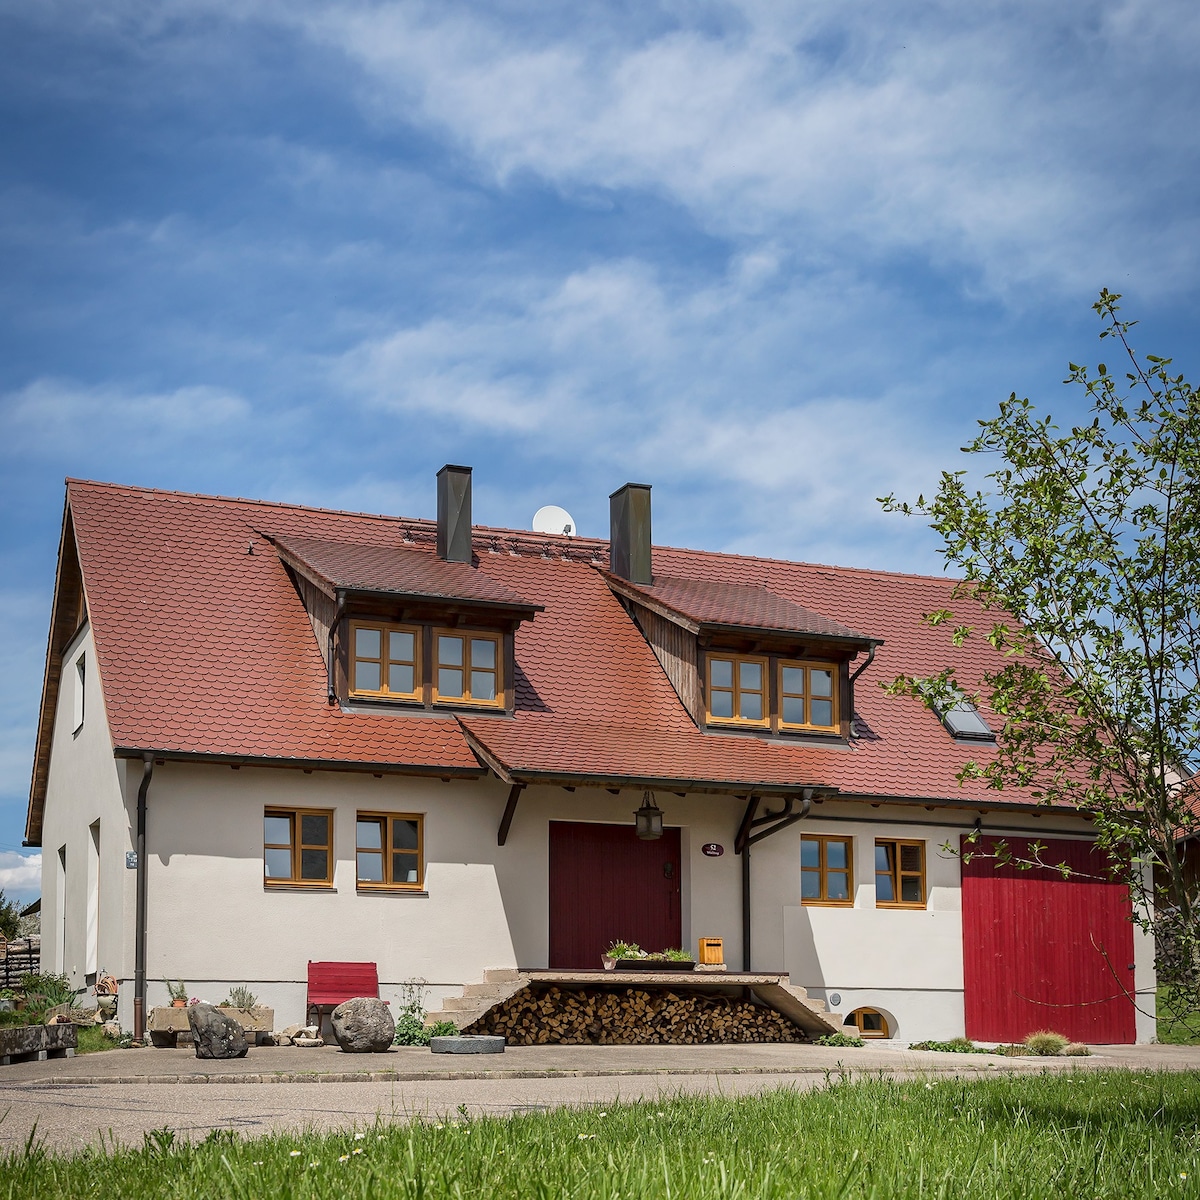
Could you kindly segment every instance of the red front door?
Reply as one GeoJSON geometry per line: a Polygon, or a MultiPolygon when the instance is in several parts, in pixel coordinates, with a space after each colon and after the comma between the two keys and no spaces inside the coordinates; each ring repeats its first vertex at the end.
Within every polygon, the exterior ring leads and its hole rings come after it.
{"type": "Polygon", "coordinates": [[[550,890],[549,965],[552,969],[600,969],[603,953],[613,941],[634,942],[651,952],[681,945],[680,829],[665,829],[662,837],[648,842],[637,838],[633,826],[551,821],[549,839],[550,890]]]}
{"type": "MultiPolygon", "coordinates": [[[[967,1037],[983,1041],[1019,1041],[1035,1030],[1052,1029],[1076,1041],[1106,1044],[1131,1043],[1136,1040],[1131,904],[1127,887],[1106,880],[1102,858],[1087,841],[1044,840],[1040,860],[1052,864],[1067,863],[1073,871],[1068,879],[1057,871],[999,866],[993,858],[976,857],[962,867],[965,1011],[967,1037]]],[[[1031,842],[1022,838],[1004,838],[1016,858],[1029,858],[1031,842]]],[[[986,838],[974,845],[963,840],[962,851],[990,853],[995,840],[986,838]]]]}

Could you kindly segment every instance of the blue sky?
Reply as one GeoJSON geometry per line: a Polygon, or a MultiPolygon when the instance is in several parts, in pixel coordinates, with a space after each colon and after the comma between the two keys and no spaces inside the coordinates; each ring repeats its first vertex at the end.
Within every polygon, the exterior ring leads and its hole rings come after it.
{"type": "Polygon", "coordinates": [[[474,465],[476,519],[523,528],[542,503],[568,507],[585,535],[605,533],[608,492],[629,478],[654,483],[655,535],[662,542],[900,569],[939,570],[935,542],[918,524],[880,513],[875,496],[928,490],[998,401],[1014,389],[1066,418],[1079,411],[1062,381],[1067,363],[1100,357],[1091,303],[1102,285],[1124,293],[1139,345],[1196,374],[1200,13],[1193,0],[934,3],[870,0],[418,4],[108,0],[0,1],[0,888],[35,896],[38,860],[20,849],[65,475],[412,515],[433,515],[435,470],[446,460],[474,465]]]}

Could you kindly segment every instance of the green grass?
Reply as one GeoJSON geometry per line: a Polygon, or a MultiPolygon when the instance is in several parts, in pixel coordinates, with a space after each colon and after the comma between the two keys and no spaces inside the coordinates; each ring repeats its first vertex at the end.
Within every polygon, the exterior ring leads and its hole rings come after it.
{"type": "Polygon", "coordinates": [[[77,1026],[77,1054],[86,1054],[122,1048],[121,1042],[108,1037],[100,1026],[77,1026]]]}
{"type": "Polygon", "coordinates": [[[1157,1038],[1160,1043],[1188,1045],[1200,1045],[1200,1013],[1193,1013],[1181,1019],[1171,1015],[1171,998],[1169,990],[1165,987],[1159,987],[1157,995],[1157,1038]]]}
{"type": "MultiPolygon", "coordinates": [[[[244,1141],[224,1132],[193,1148],[163,1129],[140,1150],[53,1156],[31,1147],[0,1160],[0,1197],[143,1198],[308,1197],[429,1199],[478,1197],[596,1200],[642,1197],[841,1200],[939,1197],[987,1200],[997,1197],[1105,1200],[1200,1196],[1200,1074],[1113,1072],[960,1081],[831,1083],[813,1093],[781,1090],[750,1098],[691,1098],[565,1110],[507,1118],[427,1120],[407,1125],[381,1123],[355,1133],[276,1136],[244,1141]]],[[[329,1085],[330,1103],[336,1107],[336,1085],[329,1085]]]]}

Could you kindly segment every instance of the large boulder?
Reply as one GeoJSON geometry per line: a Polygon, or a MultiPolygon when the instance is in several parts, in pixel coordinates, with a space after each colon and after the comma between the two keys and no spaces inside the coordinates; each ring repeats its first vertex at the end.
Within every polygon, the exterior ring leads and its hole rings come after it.
{"type": "Polygon", "coordinates": [[[249,1048],[243,1030],[236,1020],[215,1006],[205,1003],[198,1003],[187,1008],[188,1019],[197,1058],[208,1059],[224,1059],[245,1057],[249,1048]]]}
{"type": "Polygon", "coordinates": [[[336,1040],[344,1052],[353,1053],[383,1052],[390,1048],[395,1034],[395,1023],[387,1005],[377,998],[359,997],[344,1002],[333,1009],[331,1016],[331,1024],[336,1040]]]}

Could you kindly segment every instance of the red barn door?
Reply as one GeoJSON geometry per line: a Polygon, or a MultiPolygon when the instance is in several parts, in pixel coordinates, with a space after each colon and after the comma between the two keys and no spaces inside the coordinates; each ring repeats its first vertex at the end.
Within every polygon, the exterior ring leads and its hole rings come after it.
{"type": "MultiPolygon", "coordinates": [[[[1131,903],[1127,887],[1105,881],[1102,858],[1089,842],[1039,839],[1046,846],[1041,861],[1068,864],[1077,875],[1065,880],[1059,871],[997,866],[994,859],[977,857],[962,865],[962,890],[966,1035],[980,1041],[1019,1041],[1032,1031],[1050,1028],[1076,1041],[1106,1044],[1133,1043],[1136,1039],[1131,903]]],[[[961,842],[963,853],[990,853],[997,839],[985,839],[978,843],[961,842]]],[[[1007,837],[1006,842],[1017,857],[1028,857],[1030,840],[1007,837]]]]}
{"type": "Polygon", "coordinates": [[[632,825],[550,822],[550,879],[549,966],[553,969],[600,969],[603,953],[614,940],[633,941],[651,952],[681,945],[680,864],[680,829],[665,829],[662,838],[646,841],[637,838],[632,825]]]}

